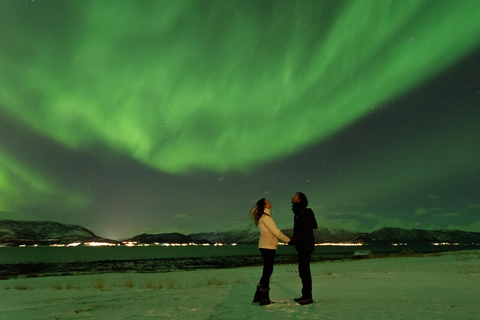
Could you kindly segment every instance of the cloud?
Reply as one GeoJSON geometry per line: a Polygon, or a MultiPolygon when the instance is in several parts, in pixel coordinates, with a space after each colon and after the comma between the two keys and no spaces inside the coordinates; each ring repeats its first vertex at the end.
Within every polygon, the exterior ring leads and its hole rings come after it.
{"type": "Polygon", "coordinates": [[[443,213],[435,214],[435,216],[444,218],[457,217],[461,215],[461,213],[455,212],[445,212],[447,213],[443,213]]]}
{"type": "Polygon", "coordinates": [[[448,207],[444,207],[428,208],[421,207],[417,209],[416,208],[415,214],[416,216],[420,216],[432,213],[436,216],[443,217],[452,217],[460,215],[460,213],[456,213],[450,212],[449,211],[454,209],[448,207]],[[439,213],[433,213],[435,212],[441,212],[439,213]]]}
{"type": "Polygon", "coordinates": [[[251,220],[247,220],[243,221],[243,220],[239,221],[235,220],[228,223],[224,226],[216,228],[214,231],[221,232],[231,231],[242,230],[255,230],[257,229],[254,223],[252,218],[251,220]]]}
{"type": "Polygon", "coordinates": [[[480,207],[480,203],[476,203],[478,204],[475,204],[467,206],[466,210],[477,209],[479,209],[480,207]]]}
{"type": "Polygon", "coordinates": [[[173,217],[173,218],[178,219],[188,219],[189,217],[189,215],[187,214],[178,214],[174,216],[173,217]]]}
{"type": "Polygon", "coordinates": [[[470,232],[480,232],[480,221],[478,221],[466,226],[454,225],[453,224],[448,226],[448,229],[453,230],[460,230],[470,232]]]}
{"type": "Polygon", "coordinates": [[[415,212],[415,215],[424,215],[428,213],[429,211],[423,207],[418,208],[415,212]]]}
{"type": "Polygon", "coordinates": [[[360,216],[363,214],[359,211],[348,211],[344,213],[347,215],[360,216]]]}
{"type": "Polygon", "coordinates": [[[375,219],[377,218],[377,214],[372,212],[367,212],[369,213],[364,213],[363,216],[364,219],[375,219]]]}

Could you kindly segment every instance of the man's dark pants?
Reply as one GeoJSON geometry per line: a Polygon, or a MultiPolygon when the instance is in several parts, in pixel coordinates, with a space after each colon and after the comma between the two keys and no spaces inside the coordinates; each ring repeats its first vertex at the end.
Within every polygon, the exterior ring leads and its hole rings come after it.
{"type": "Polygon", "coordinates": [[[310,261],[312,253],[311,251],[298,251],[298,267],[299,275],[301,279],[303,287],[302,288],[302,296],[305,298],[312,298],[312,282],[310,266],[310,261]]]}

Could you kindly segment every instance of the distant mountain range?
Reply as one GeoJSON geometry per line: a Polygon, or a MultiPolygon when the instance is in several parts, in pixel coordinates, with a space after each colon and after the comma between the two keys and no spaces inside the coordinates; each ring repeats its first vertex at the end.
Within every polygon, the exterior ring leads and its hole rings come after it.
{"type": "MultiPolygon", "coordinates": [[[[143,234],[121,241],[112,240],[97,236],[91,231],[81,226],[42,221],[26,221],[0,220],[0,245],[4,246],[68,244],[75,243],[101,242],[115,244],[120,244],[124,242],[134,242],[138,244],[171,243],[185,243],[208,244],[221,243],[225,244],[254,245],[258,243],[259,232],[255,230],[197,233],[186,235],[178,233],[143,234]]],[[[410,230],[399,228],[386,227],[369,233],[355,232],[339,229],[332,229],[322,228],[314,230],[315,239],[317,243],[347,243],[380,244],[405,243],[413,244],[428,243],[441,243],[480,244],[480,233],[454,230],[424,230],[416,229],[410,230]]],[[[293,234],[293,229],[282,230],[288,237],[293,234]]]]}
{"type": "Polygon", "coordinates": [[[64,244],[77,243],[98,242],[121,243],[117,241],[103,238],[96,235],[91,231],[81,226],[76,225],[64,224],[48,221],[27,221],[5,220],[0,220],[0,245],[12,246],[27,245],[41,245],[64,244]]]}
{"type": "Polygon", "coordinates": [[[471,244],[480,244],[480,233],[476,232],[468,232],[456,230],[426,230],[416,229],[410,230],[398,228],[382,228],[382,229],[368,233],[361,234],[357,235],[355,239],[362,243],[379,244],[402,243],[416,244],[425,243],[448,243],[471,244]]]}

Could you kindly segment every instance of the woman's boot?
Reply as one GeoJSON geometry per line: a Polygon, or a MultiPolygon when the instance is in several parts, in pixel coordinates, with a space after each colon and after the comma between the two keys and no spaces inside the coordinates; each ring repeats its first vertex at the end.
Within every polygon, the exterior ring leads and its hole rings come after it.
{"type": "Polygon", "coordinates": [[[261,306],[271,304],[271,302],[269,296],[269,292],[270,288],[260,288],[260,304],[261,306]]]}

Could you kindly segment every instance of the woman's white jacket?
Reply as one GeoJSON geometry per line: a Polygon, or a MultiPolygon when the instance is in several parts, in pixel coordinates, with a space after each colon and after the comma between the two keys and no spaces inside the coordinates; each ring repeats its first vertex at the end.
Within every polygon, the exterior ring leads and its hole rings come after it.
{"type": "Polygon", "coordinates": [[[264,209],[264,213],[258,221],[258,227],[260,230],[260,238],[258,247],[265,249],[276,249],[278,245],[278,238],[286,243],[287,243],[291,240],[276,227],[275,223],[271,215],[270,209],[266,208],[264,209]]]}

